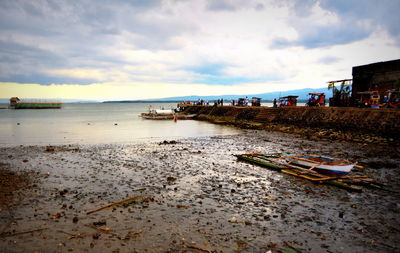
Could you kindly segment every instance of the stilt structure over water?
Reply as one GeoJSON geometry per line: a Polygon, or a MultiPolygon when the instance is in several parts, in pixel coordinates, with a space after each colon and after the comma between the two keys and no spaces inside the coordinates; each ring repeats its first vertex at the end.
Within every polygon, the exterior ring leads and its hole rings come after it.
{"type": "Polygon", "coordinates": [[[17,97],[12,97],[10,100],[10,108],[17,109],[59,109],[62,107],[62,103],[61,102],[49,101],[23,101],[21,100],[17,97]]]}

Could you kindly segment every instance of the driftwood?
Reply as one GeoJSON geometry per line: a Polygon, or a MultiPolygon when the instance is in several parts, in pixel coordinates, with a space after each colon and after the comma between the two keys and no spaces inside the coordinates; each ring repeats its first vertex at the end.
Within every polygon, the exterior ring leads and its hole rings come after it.
{"type": "Polygon", "coordinates": [[[199,251],[212,253],[210,252],[213,252],[207,249],[192,245],[189,245],[185,247],[192,249],[194,249],[198,250],[199,251]]]}
{"type": "Polygon", "coordinates": [[[74,234],[70,233],[60,230],[56,231],[67,235],[68,235],[67,238],[68,239],[82,238],[87,237],[91,237],[95,234],[80,233],[74,234]]]}
{"type": "Polygon", "coordinates": [[[10,237],[24,234],[35,232],[46,230],[48,228],[40,228],[42,229],[38,229],[26,231],[13,233],[7,232],[3,232],[5,233],[0,234],[0,238],[10,237]]]}
{"type": "Polygon", "coordinates": [[[351,191],[357,192],[361,192],[362,190],[361,188],[354,186],[348,184],[344,182],[337,181],[338,178],[329,177],[319,178],[312,175],[307,175],[309,176],[287,169],[283,169],[285,170],[281,170],[281,172],[287,174],[306,179],[316,183],[324,183],[338,187],[344,189],[351,191]]]}
{"type": "Polygon", "coordinates": [[[143,196],[134,196],[127,199],[120,201],[114,202],[110,204],[103,206],[94,210],[88,211],[86,214],[88,215],[93,213],[96,212],[100,211],[104,209],[109,208],[114,206],[123,204],[138,200],[142,200],[146,198],[143,196]]]}
{"type": "Polygon", "coordinates": [[[323,181],[332,180],[349,179],[369,179],[365,176],[358,176],[354,175],[356,176],[345,176],[329,177],[319,178],[315,178],[311,181],[323,181]]]}

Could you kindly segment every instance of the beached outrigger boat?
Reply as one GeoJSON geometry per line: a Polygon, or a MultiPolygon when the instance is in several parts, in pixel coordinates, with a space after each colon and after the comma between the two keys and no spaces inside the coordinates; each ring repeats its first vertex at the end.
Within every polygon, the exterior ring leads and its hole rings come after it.
{"type": "Polygon", "coordinates": [[[299,165],[303,166],[319,171],[323,173],[338,174],[348,174],[351,170],[357,163],[352,163],[346,160],[327,157],[323,156],[304,155],[302,156],[294,156],[290,158],[290,163],[299,165]]]}
{"type": "Polygon", "coordinates": [[[294,155],[278,153],[276,154],[263,154],[259,152],[234,155],[240,160],[286,174],[311,181],[320,184],[326,184],[356,192],[360,192],[363,190],[359,186],[364,186],[392,192],[398,192],[388,188],[387,185],[378,182],[372,179],[358,173],[351,175],[347,174],[353,167],[364,168],[346,160],[328,157],[315,156],[311,155],[294,155]],[[315,168],[325,165],[320,169],[315,168]],[[320,172],[328,172],[329,174],[320,172]]]}
{"type": "Polygon", "coordinates": [[[168,110],[163,110],[165,109],[159,110],[158,109],[154,110],[150,109],[148,113],[141,113],[140,116],[141,117],[145,119],[158,120],[185,120],[192,119],[197,115],[195,114],[185,114],[177,113],[173,110],[172,109],[168,110]]]}

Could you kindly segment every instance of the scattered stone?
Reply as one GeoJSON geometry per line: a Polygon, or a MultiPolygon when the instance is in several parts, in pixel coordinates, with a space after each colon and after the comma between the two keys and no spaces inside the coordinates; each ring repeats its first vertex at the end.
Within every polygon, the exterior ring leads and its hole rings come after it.
{"type": "Polygon", "coordinates": [[[93,234],[92,238],[96,240],[100,238],[101,234],[99,233],[95,233],[97,234],[93,234]]]}
{"type": "Polygon", "coordinates": [[[54,152],[55,150],[56,149],[52,146],[47,146],[45,150],[47,152],[54,152]]]}
{"type": "Polygon", "coordinates": [[[158,144],[160,145],[164,145],[173,144],[177,144],[178,142],[174,140],[169,141],[165,140],[162,142],[158,144]]]}
{"type": "Polygon", "coordinates": [[[93,222],[93,225],[96,226],[103,226],[107,224],[108,223],[104,220],[100,220],[100,221],[93,222]]]}
{"type": "Polygon", "coordinates": [[[168,183],[169,182],[175,182],[176,180],[176,178],[169,176],[167,178],[168,183]]]}
{"type": "Polygon", "coordinates": [[[68,194],[68,190],[66,189],[63,190],[58,193],[62,196],[64,196],[67,192],[68,194]]]}

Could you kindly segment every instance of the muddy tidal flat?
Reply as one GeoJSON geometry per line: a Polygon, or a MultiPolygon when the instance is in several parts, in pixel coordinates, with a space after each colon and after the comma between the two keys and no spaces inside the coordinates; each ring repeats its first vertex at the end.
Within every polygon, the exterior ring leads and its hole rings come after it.
{"type": "Polygon", "coordinates": [[[243,134],[228,136],[190,138],[138,144],[37,146],[0,147],[0,252],[265,252],[400,252],[400,146],[355,143],[342,141],[310,140],[295,135],[268,131],[244,130],[243,134]],[[365,175],[385,184],[394,191],[388,191],[366,188],[360,193],[353,193],[332,186],[317,184],[239,161],[233,155],[247,152],[313,154],[328,155],[356,161],[365,168],[356,168],[353,173],[365,175]]]}

